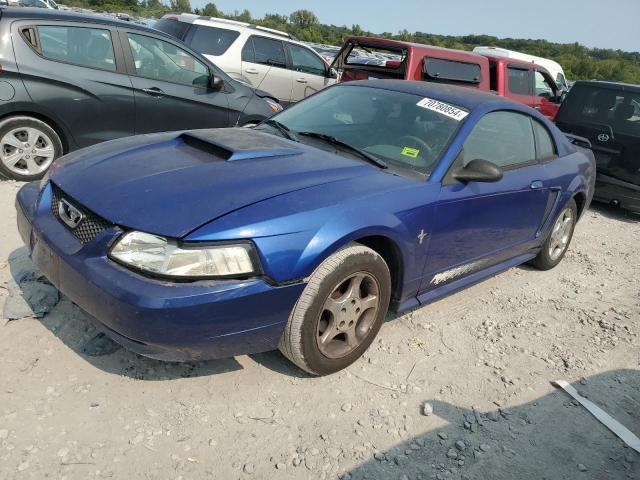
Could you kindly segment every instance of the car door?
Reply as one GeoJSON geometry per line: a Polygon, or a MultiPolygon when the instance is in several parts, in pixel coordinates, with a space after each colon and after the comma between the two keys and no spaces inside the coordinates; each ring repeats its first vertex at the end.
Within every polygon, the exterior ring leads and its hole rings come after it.
{"type": "Polygon", "coordinates": [[[465,141],[463,148],[449,173],[444,178],[434,216],[422,290],[429,290],[526,253],[534,246],[548,209],[549,190],[544,167],[536,159],[536,150],[531,117],[521,113],[510,111],[497,111],[486,114],[476,125],[465,141]],[[451,173],[454,169],[467,164],[476,158],[490,161],[503,169],[503,178],[497,182],[488,183],[476,182],[462,183],[454,179],[451,173]]]}
{"type": "Polygon", "coordinates": [[[292,86],[293,72],[288,68],[286,55],[283,42],[279,40],[256,35],[252,35],[247,40],[242,51],[242,74],[253,86],[269,93],[275,97],[283,104],[288,104],[292,102],[292,86]]]}
{"type": "Polygon", "coordinates": [[[534,99],[533,108],[540,111],[545,116],[551,120],[555,120],[560,105],[554,100],[557,96],[557,87],[549,75],[545,72],[535,70],[534,74],[535,82],[534,99]]]}
{"type": "Polygon", "coordinates": [[[291,92],[292,101],[299,101],[333,83],[328,74],[329,70],[328,66],[321,57],[308,48],[290,43],[286,43],[293,72],[292,93],[291,92]]]}
{"type": "Polygon", "coordinates": [[[225,127],[229,127],[229,105],[227,95],[224,90],[214,90],[209,85],[210,70],[204,61],[177,44],[144,32],[120,30],[133,86],[136,106],[135,128],[136,134],[176,130],[225,127]]]}
{"type": "Polygon", "coordinates": [[[53,118],[59,119],[73,136],[74,143],[80,148],[100,142],[134,134],[134,100],[131,81],[127,74],[116,29],[100,24],[61,22],[48,22],[41,20],[17,22],[12,26],[16,59],[26,89],[39,110],[53,118]]]}

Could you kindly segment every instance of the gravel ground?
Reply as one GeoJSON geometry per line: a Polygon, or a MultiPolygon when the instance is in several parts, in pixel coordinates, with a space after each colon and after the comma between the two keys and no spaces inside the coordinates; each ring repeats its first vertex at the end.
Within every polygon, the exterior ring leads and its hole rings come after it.
{"type": "MultiPolygon", "coordinates": [[[[565,379],[640,436],[640,224],[638,218],[598,205],[583,216],[565,261],[551,272],[540,272],[524,267],[515,268],[456,295],[395,318],[390,318],[366,356],[346,371],[326,378],[309,378],[276,352],[194,364],[172,364],[146,359],[102,341],[79,309],[63,298],[45,315],[0,322],[0,478],[243,479],[516,479],[640,479],[640,457],[567,396],[550,385],[551,380],[565,379]]],[[[29,296],[44,312],[56,303],[25,255],[15,226],[14,197],[20,184],[0,181],[0,305],[29,296]]]]}

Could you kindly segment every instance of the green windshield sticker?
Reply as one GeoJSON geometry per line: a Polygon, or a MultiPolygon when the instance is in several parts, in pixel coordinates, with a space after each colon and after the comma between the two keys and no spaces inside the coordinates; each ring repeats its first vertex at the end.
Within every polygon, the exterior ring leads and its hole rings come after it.
{"type": "Polygon", "coordinates": [[[402,155],[407,156],[413,158],[417,158],[419,154],[420,151],[417,149],[406,147],[404,147],[401,153],[402,155]]]}

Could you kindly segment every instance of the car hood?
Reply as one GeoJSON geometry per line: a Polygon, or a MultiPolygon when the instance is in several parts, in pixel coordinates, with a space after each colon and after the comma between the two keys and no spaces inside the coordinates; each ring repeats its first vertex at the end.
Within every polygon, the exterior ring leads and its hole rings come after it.
{"type": "Polygon", "coordinates": [[[140,136],[108,142],[65,156],[55,163],[49,179],[80,205],[113,223],[124,227],[166,236],[180,238],[204,224],[252,204],[281,195],[315,186],[371,175],[386,175],[376,168],[358,161],[252,129],[238,128],[177,132],[140,136]]]}

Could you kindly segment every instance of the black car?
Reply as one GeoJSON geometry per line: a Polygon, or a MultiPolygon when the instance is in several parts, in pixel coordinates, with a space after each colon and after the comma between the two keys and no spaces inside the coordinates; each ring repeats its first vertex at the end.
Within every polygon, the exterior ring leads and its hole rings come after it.
{"type": "Polygon", "coordinates": [[[620,83],[596,81],[577,81],[569,92],[558,114],[556,121],[561,130],[589,139],[596,157],[598,173],[594,200],[616,205],[640,214],[640,86],[620,83]]]}
{"type": "Polygon", "coordinates": [[[204,57],[190,49],[177,39],[146,27],[105,17],[41,9],[2,8],[0,16],[0,175],[28,182],[42,177],[54,159],[65,153],[100,142],[126,136],[160,131],[254,125],[282,108],[277,101],[265,93],[233,80],[204,57]]]}

